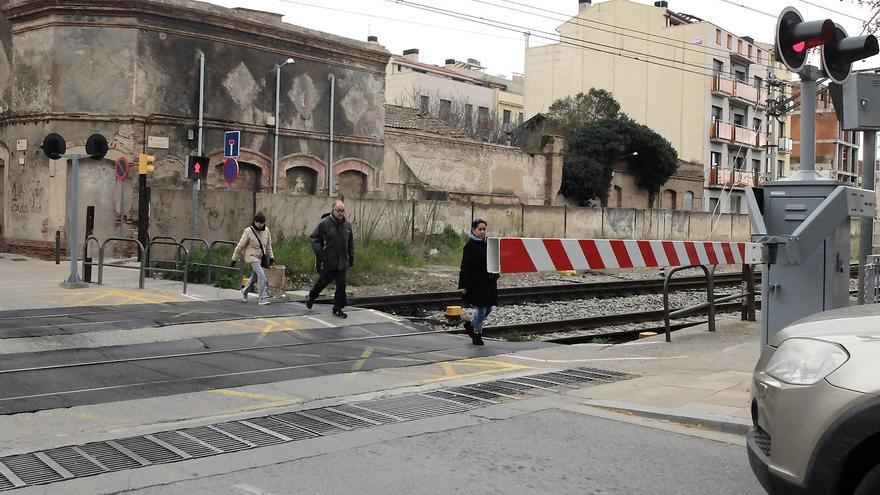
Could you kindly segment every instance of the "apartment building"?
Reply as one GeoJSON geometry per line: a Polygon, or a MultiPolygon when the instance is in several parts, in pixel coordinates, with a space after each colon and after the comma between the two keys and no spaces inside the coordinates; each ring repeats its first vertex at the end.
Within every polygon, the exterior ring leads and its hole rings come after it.
{"type": "Polygon", "coordinates": [[[778,149],[790,150],[788,122],[770,118],[766,110],[768,97],[779,95],[770,93],[769,80],[790,80],[789,72],[773,60],[773,47],[730,32],[717,25],[691,15],[673,12],[665,0],[649,5],[626,0],[591,1],[579,0],[579,15],[558,26],[561,42],[527,49],[525,73],[529,83],[525,97],[525,113],[529,116],[545,111],[555,100],[594,88],[606,89],[611,92],[627,115],[663,135],[676,149],[682,161],[702,167],[705,179],[702,204],[688,205],[681,196],[674,203],[658,205],[664,208],[683,209],[687,206],[710,211],[745,212],[744,190],[747,186],[758,185],[766,178],[788,169],[789,153],[778,149]]]}
{"type": "Polygon", "coordinates": [[[420,62],[418,49],[409,49],[398,55],[392,56],[386,70],[386,100],[388,104],[404,106],[435,114],[465,135],[494,142],[505,142],[513,128],[523,122],[523,77],[519,76],[509,79],[486,74],[478,60],[459,61],[448,58],[442,66],[420,62]]]}
{"type": "MultiPolygon", "coordinates": [[[[833,105],[830,93],[825,86],[819,86],[816,97],[816,120],[815,124],[816,134],[815,170],[832,179],[854,186],[860,183],[859,149],[861,141],[861,133],[854,131],[844,131],[837,118],[833,105]]],[[[791,162],[791,170],[800,170],[800,121],[801,115],[798,107],[797,111],[793,112],[791,120],[792,130],[793,148],[791,162]]],[[[794,86],[795,95],[799,94],[800,84],[794,86]]]]}

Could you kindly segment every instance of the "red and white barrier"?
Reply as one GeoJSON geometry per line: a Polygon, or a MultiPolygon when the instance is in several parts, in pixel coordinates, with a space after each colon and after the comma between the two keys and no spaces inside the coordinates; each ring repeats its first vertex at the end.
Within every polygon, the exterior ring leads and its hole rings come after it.
{"type": "Polygon", "coordinates": [[[488,238],[488,271],[494,273],[514,273],[548,271],[626,268],[670,267],[694,265],[723,265],[760,262],[751,255],[760,249],[760,244],[739,242],[589,239],[529,238],[503,238],[488,238]]]}

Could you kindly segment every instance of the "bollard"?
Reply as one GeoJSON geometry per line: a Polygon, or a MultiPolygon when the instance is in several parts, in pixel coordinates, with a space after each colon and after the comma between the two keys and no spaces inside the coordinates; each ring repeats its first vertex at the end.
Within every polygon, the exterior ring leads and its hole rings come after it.
{"type": "Polygon", "coordinates": [[[60,249],[61,241],[60,230],[56,230],[55,237],[55,264],[58,265],[60,264],[60,249]]]}

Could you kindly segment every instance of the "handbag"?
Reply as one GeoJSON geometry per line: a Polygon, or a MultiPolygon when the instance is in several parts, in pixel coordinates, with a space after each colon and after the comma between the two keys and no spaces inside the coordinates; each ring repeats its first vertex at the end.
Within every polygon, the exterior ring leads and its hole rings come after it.
{"type": "Polygon", "coordinates": [[[266,268],[270,268],[270,262],[269,258],[264,249],[259,235],[253,227],[251,228],[255,235],[258,241],[262,254],[260,263],[261,267],[266,268]]]}

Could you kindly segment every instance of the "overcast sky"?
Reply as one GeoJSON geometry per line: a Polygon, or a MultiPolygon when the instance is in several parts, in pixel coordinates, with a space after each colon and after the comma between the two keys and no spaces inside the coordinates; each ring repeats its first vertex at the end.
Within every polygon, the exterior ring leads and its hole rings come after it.
{"type": "MultiPolygon", "coordinates": [[[[457,15],[465,14],[513,25],[507,30],[403,5],[396,0],[210,0],[211,3],[227,7],[242,7],[284,14],[285,22],[364,41],[368,35],[378,35],[380,43],[393,53],[401,54],[404,49],[419,48],[422,62],[442,65],[447,58],[480,60],[488,73],[507,76],[523,71],[524,30],[532,31],[531,46],[553,42],[543,37],[551,36],[561,21],[577,14],[578,0],[416,0],[405,1],[449,11],[457,15]],[[539,10],[516,4],[537,5],[539,10]]],[[[858,6],[853,0],[669,0],[669,8],[675,12],[692,14],[741,36],[750,36],[759,41],[772,43],[776,17],[785,6],[794,5],[807,20],[829,18],[844,26],[851,36],[861,33],[863,22],[872,16],[867,8],[858,6]]],[[[857,66],[862,68],[880,66],[880,56],[857,66]]],[[[632,0],[646,4],[653,4],[653,0],[632,0]]]]}

